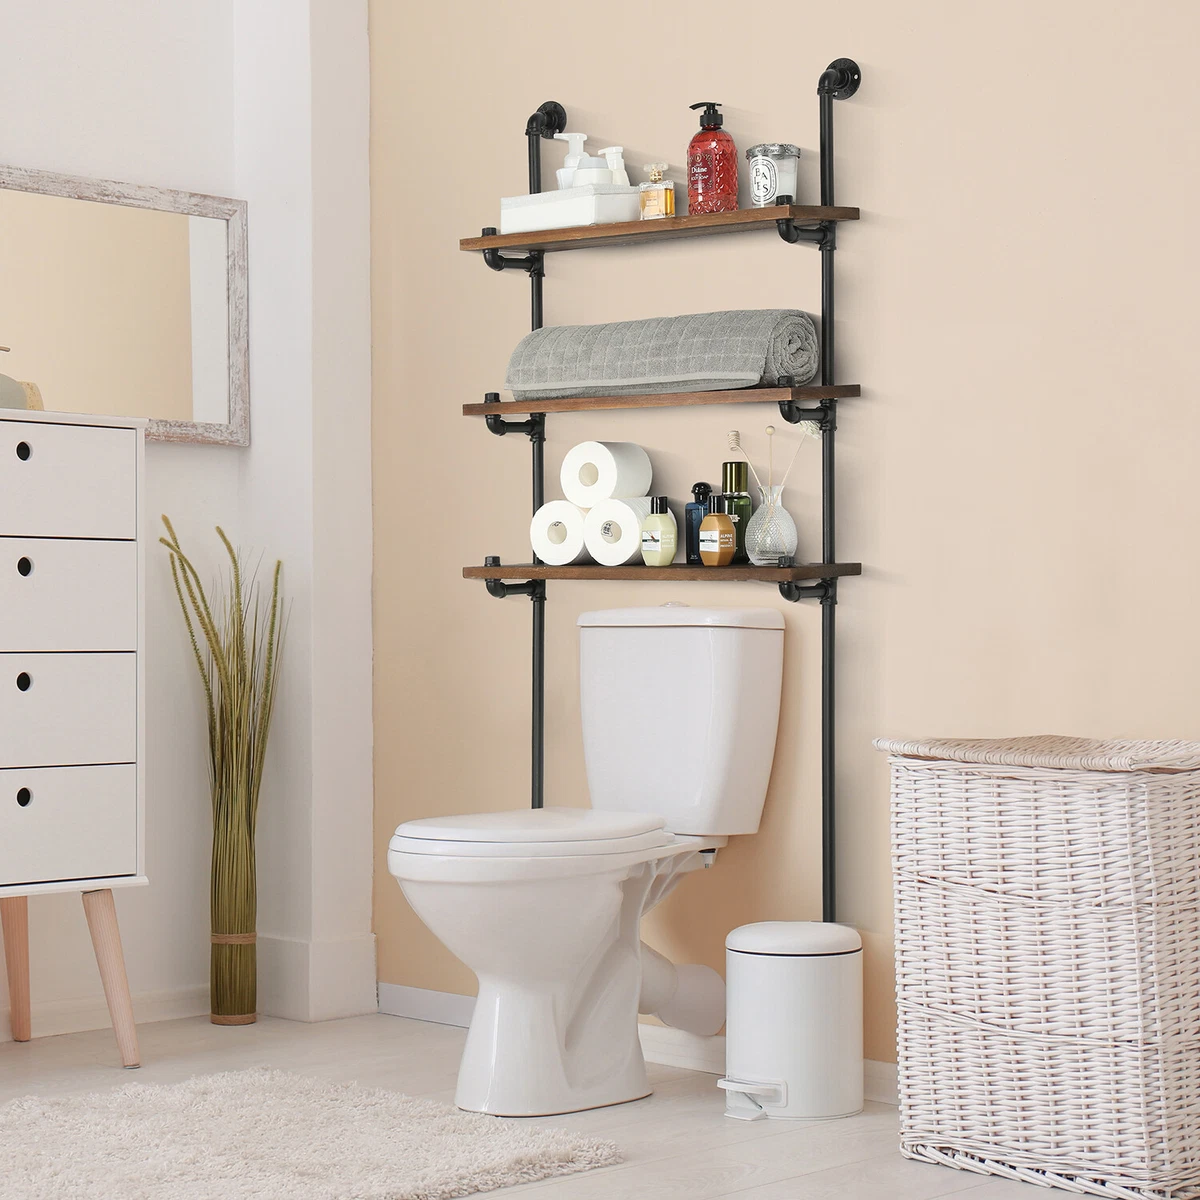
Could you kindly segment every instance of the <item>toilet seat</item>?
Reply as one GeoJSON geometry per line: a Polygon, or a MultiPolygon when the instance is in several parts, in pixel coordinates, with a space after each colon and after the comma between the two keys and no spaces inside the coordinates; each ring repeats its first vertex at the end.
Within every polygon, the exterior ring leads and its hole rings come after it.
{"type": "Polygon", "coordinates": [[[674,845],[675,839],[664,827],[663,818],[646,814],[560,807],[552,807],[418,819],[400,824],[390,842],[389,850],[398,853],[480,858],[522,858],[596,856],[645,851],[674,845]]]}

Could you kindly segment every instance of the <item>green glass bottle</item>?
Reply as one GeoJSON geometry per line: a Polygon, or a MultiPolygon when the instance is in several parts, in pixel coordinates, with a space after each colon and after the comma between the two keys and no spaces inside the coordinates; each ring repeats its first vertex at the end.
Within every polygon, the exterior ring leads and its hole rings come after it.
{"type": "Polygon", "coordinates": [[[730,461],[722,463],[722,491],[726,497],[726,511],[734,525],[736,536],[735,562],[748,562],[746,547],[746,532],[753,509],[752,499],[748,490],[748,464],[744,461],[730,461]]]}

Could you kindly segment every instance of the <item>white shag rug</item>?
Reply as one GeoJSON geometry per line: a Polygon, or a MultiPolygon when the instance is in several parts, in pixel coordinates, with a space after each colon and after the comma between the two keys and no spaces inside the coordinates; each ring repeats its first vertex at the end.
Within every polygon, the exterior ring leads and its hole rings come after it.
{"type": "Polygon", "coordinates": [[[446,1200],[616,1163],[622,1158],[614,1143],[462,1111],[444,1105],[378,1089],[328,1083],[274,1070],[259,1069],[197,1077],[173,1086],[128,1085],[110,1092],[55,1099],[23,1098],[0,1106],[0,1196],[23,1200],[312,1200],[446,1200]]]}

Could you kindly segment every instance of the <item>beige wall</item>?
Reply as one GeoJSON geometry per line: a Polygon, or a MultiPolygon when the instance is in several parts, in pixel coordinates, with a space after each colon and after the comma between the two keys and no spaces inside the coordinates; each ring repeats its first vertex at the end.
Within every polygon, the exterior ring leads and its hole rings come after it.
{"type": "MultiPolygon", "coordinates": [[[[385,867],[386,838],[402,818],[527,803],[529,604],[494,601],[459,571],[489,553],[525,559],[529,454],[524,438],[495,439],[458,407],[500,386],[508,353],[528,327],[528,285],[519,273],[492,274],[456,240],[498,220],[498,197],[525,190],[524,119],[543,99],[558,98],[593,147],[623,143],[631,167],[665,157],[678,167],[696,122],[686,104],[716,94],[740,149],[763,139],[801,143],[803,200],[816,194],[816,76],[834,56],[853,55],[865,72],[860,95],[838,108],[838,200],[861,206],[864,219],[839,237],[839,377],[863,383],[863,399],[845,403],[839,438],[839,554],[865,563],[863,579],[846,582],[839,607],[840,917],[862,928],[868,946],[868,1056],[893,1058],[886,768],[869,743],[879,733],[998,735],[1032,731],[1196,737],[1200,655],[1196,390],[1198,83],[1174,62],[1200,31],[1200,8],[1159,0],[1142,6],[1021,0],[1002,7],[935,2],[811,6],[613,3],[603,9],[526,3],[419,6],[372,3],[376,548],[377,925],[381,980],[448,991],[473,991],[473,978],[413,916],[385,867]]],[[[651,920],[652,940],[668,954],[721,966],[724,933],[745,920],[818,916],[819,618],[815,605],[786,605],[766,586],[551,583],[548,610],[548,800],[585,804],[577,703],[575,616],[587,608],[666,602],[775,605],[786,610],[787,664],[780,742],[763,831],[722,851],[715,870],[689,880],[651,920]]],[[[566,324],[745,306],[819,306],[817,255],[759,234],[549,258],[546,321],[566,324]]],[[[563,452],[581,438],[638,440],[651,452],[658,490],[681,502],[694,479],[716,479],[732,421],[754,442],[771,415],[767,409],[551,416],[546,460],[552,495],[563,452]]],[[[806,555],[818,553],[816,451],[808,447],[789,491],[806,555]]]]}
{"type": "Polygon", "coordinates": [[[0,357],[0,372],[38,385],[47,410],[192,420],[192,331],[188,216],[37,194],[0,190],[0,343],[13,349],[0,357]]]}

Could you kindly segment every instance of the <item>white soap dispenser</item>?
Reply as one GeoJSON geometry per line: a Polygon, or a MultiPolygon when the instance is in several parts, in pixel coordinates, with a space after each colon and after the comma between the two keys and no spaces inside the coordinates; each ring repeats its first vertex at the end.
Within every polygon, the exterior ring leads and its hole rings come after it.
{"type": "Polygon", "coordinates": [[[631,184],[623,160],[623,146],[610,146],[599,151],[605,158],[612,173],[612,184],[627,187],[631,184]]]}
{"type": "Polygon", "coordinates": [[[568,151],[563,167],[557,170],[556,175],[559,189],[566,189],[571,187],[575,170],[584,154],[584,145],[588,136],[584,133],[571,133],[554,133],[554,139],[568,142],[568,151]]]}

